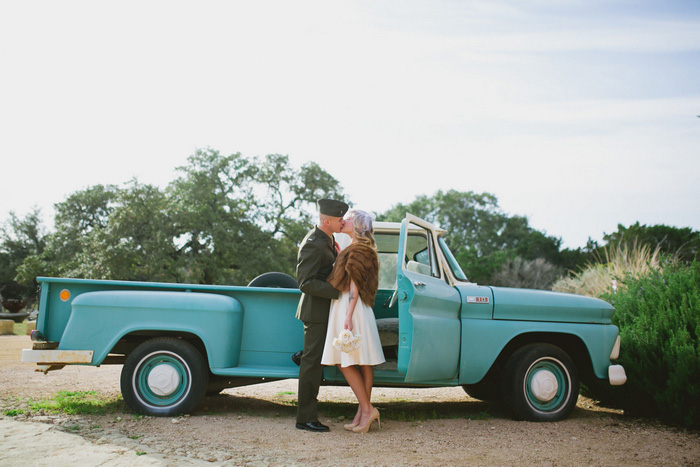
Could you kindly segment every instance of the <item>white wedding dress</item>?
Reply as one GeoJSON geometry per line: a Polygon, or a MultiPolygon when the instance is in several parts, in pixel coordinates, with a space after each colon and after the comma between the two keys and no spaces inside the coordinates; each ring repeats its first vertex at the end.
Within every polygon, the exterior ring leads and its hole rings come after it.
{"type": "Polygon", "coordinates": [[[372,308],[359,299],[356,304],[352,319],[352,334],[360,335],[359,348],[348,353],[342,351],[333,346],[333,339],[343,332],[349,300],[349,291],[342,293],[338,300],[332,300],[330,310],[327,334],[321,364],[326,365],[335,365],[339,364],[343,367],[355,365],[377,365],[383,363],[385,360],[374,315],[372,308]]]}

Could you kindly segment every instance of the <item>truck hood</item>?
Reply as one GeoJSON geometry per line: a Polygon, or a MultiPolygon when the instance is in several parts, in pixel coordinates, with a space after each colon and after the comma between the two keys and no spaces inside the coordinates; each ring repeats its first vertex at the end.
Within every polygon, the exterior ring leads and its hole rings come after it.
{"type": "Polygon", "coordinates": [[[610,324],[614,308],[608,303],[603,300],[572,294],[537,290],[495,287],[491,287],[493,294],[493,319],[502,320],[514,320],[564,322],[610,324]]]}

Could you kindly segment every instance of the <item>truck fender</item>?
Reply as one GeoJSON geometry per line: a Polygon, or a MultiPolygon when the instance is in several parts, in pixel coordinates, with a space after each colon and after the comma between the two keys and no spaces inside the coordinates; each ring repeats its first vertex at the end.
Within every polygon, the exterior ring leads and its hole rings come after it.
{"type": "Polygon", "coordinates": [[[558,323],[490,320],[463,320],[462,331],[462,341],[459,384],[475,384],[481,381],[504,350],[510,344],[521,340],[525,343],[535,342],[527,339],[528,335],[543,336],[535,341],[544,343],[551,341],[544,336],[560,337],[568,336],[581,342],[584,346],[586,355],[578,356],[589,360],[593,371],[597,378],[607,379],[610,362],[610,354],[618,334],[618,327],[611,325],[568,323],[558,323]]]}
{"type": "Polygon", "coordinates": [[[197,335],[204,344],[210,367],[233,367],[238,365],[242,333],[243,308],[240,302],[232,297],[211,293],[167,291],[116,291],[86,292],[73,300],[71,314],[59,345],[59,350],[94,350],[92,365],[99,365],[120,339],[127,334],[142,331],[182,332],[197,335]]]}

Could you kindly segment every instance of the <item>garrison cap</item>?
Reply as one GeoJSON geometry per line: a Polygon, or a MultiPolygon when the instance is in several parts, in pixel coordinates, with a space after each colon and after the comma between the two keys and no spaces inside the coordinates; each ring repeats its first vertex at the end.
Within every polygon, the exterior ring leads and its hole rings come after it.
{"type": "Polygon", "coordinates": [[[322,214],[334,217],[343,217],[350,207],[345,202],[329,199],[322,199],[317,201],[318,210],[322,214]]]}

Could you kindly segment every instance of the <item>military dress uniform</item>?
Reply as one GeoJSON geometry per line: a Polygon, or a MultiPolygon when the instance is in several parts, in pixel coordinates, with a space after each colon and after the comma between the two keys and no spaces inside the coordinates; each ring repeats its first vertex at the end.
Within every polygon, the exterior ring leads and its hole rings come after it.
{"type": "MultiPolygon", "coordinates": [[[[318,404],[317,399],[323,372],[321,363],[328,323],[331,300],[339,298],[340,292],[326,281],[332,270],[337,254],[335,239],[316,227],[305,236],[299,249],[297,265],[297,282],[302,293],[295,317],[304,323],[304,347],[299,370],[297,425],[318,422],[317,408],[318,404]]],[[[348,209],[347,204],[333,201],[327,205],[322,199],[319,203],[319,212],[336,217],[342,217],[348,209]]]]}

